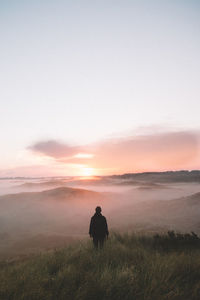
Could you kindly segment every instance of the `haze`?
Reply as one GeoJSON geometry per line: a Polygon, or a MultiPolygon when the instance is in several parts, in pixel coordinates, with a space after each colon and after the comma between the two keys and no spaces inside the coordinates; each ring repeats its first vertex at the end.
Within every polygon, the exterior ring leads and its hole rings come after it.
{"type": "Polygon", "coordinates": [[[0,236],[1,240],[0,251],[0,258],[9,258],[63,246],[68,245],[74,241],[88,238],[88,231],[90,219],[94,212],[96,206],[100,205],[108,221],[110,232],[115,231],[127,232],[128,231],[143,232],[151,234],[173,230],[180,232],[188,232],[193,231],[200,233],[199,221],[200,205],[200,171],[186,172],[176,172],[132,174],[85,179],[81,178],[56,178],[14,179],[0,180],[1,187],[0,206],[0,236]]]}

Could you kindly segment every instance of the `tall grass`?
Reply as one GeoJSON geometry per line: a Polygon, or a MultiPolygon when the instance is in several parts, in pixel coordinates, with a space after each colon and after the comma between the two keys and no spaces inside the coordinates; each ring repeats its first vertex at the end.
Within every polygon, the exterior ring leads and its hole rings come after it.
{"type": "Polygon", "coordinates": [[[170,233],[167,235],[151,237],[144,236],[112,234],[103,249],[98,251],[93,248],[91,242],[80,243],[70,247],[59,250],[52,251],[51,253],[41,254],[24,261],[12,263],[2,263],[0,273],[0,299],[7,300],[37,300],[69,300],[134,300],[168,300],[200,300],[200,247],[198,237],[190,235],[191,237],[170,233]]]}

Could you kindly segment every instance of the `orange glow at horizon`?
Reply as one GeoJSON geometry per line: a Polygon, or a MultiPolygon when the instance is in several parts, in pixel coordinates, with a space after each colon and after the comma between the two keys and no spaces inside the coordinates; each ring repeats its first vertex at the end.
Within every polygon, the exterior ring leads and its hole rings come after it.
{"type": "Polygon", "coordinates": [[[81,170],[81,176],[89,178],[87,177],[94,177],[95,174],[96,176],[95,171],[95,169],[91,167],[83,167],[81,170]]]}
{"type": "Polygon", "coordinates": [[[200,132],[170,132],[140,136],[129,136],[122,138],[111,138],[95,144],[88,145],[75,149],[64,144],[60,144],[56,142],[48,143],[50,142],[36,144],[36,150],[26,151],[21,153],[20,159],[16,160],[16,164],[0,170],[0,176],[4,177],[13,176],[27,176],[31,177],[44,176],[77,176],[83,179],[95,179],[99,176],[107,176],[116,174],[150,172],[160,172],[170,170],[180,170],[185,169],[189,170],[200,169],[200,132]],[[63,151],[63,147],[66,148],[66,155],[63,151]]]}

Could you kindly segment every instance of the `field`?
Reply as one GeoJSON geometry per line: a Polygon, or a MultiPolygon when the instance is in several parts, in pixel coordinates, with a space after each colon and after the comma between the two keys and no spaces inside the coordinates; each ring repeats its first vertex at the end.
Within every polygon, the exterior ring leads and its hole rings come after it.
{"type": "Polygon", "coordinates": [[[43,299],[48,300],[65,300],[69,299],[78,300],[130,300],[134,299],[141,300],[200,300],[200,239],[194,234],[176,234],[172,231],[167,234],[151,236],[147,235],[113,233],[107,241],[103,250],[94,250],[91,241],[78,242],[68,247],[39,254],[22,259],[1,262],[0,279],[0,299],[5,300],[39,300],[43,299]]]}

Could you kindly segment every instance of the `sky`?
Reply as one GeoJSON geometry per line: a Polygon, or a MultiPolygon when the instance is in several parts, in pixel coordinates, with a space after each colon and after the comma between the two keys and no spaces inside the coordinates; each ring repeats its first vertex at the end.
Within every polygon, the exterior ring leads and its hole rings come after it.
{"type": "Polygon", "coordinates": [[[33,0],[0,0],[0,137],[1,141],[0,154],[0,176],[67,176],[71,175],[84,176],[118,174],[129,172],[158,171],[186,169],[200,169],[200,154],[199,150],[200,134],[200,87],[199,83],[200,73],[200,2],[196,0],[114,0],[99,1],[77,0],[33,0]]]}

